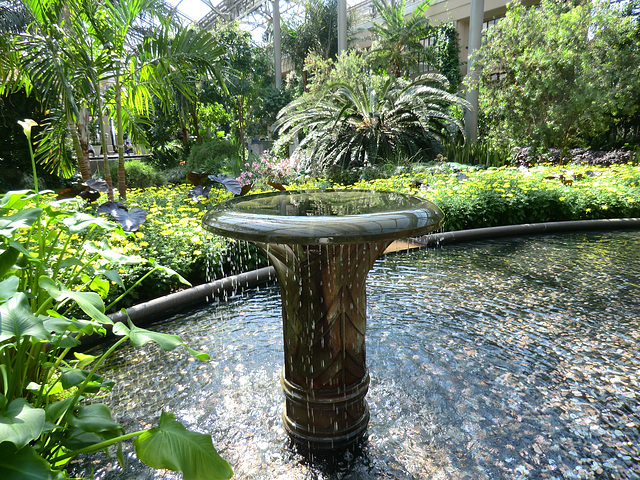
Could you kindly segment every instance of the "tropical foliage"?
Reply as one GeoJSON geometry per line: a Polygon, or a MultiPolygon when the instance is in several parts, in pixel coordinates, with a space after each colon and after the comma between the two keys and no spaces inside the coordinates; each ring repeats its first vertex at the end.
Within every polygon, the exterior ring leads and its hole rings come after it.
{"type": "Polygon", "coordinates": [[[229,125],[219,126],[234,137],[238,155],[243,161],[246,157],[245,142],[249,131],[256,133],[259,129],[264,136],[267,130],[267,125],[260,125],[261,119],[255,115],[262,102],[263,95],[274,82],[272,58],[268,57],[264,48],[257,47],[248,32],[242,30],[235,24],[221,24],[216,26],[213,36],[218,45],[224,45],[225,52],[222,58],[226,66],[226,84],[228,88],[226,92],[220,92],[216,85],[208,84],[201,94],[201,100],[205,103],[221,105],[229,115],[230,120],[229,125]]]}
{"type": "MultiPolygon", "coordinates": [[[[75,456],[117,447],[124,441],[132,438],[140,460],[158,468],[172,468],[192,477],[201,468],[206,468],[216,478],[230,478],[230,466],[216,454],[210,436],[187,431],[170,413],[163,412],[158,427],[127,434],[113,419],[107,406],[96,401],[114,385],[97,373],[100,366],[118,347],[127,341],[139,346],[151,342],[157,343],[166,351],[185,345],[178,336],[158,334],[132,325],[113,324],[105,314],[104,300],[112,282],[124,287],[117,267],[139,263],[142,259],[118,254],[100,242],[102,232],[116,229],[114,224],[46,202],[39,195],[24,191],[8,192],[0,201],[0,259],[0,384],[0,469],[6,479],[30,478],[49,479],[69,478],[63,468],[75,456]],[[72,349],[80,344],[82,338],[91,335],[105,335],[109,327],[119,339],[100,357],[76,353],[73,358],[68,358],[72,349]]],[[[208,356],[186,348],[201,361],[208,356]]]]}
{"type": "MultiPolygon", "coordinates": [[[[152,107],[152,95],[168,103],[176,90],[189,99],[194,96],[195,81],[203,74],[221,79],[215,64],[222,52],[209,33],[182,28],[172,21],[171,11],[155,0],[108,2],[41,0],[23,0],[22,6],[30,19],[29,25],[18,33],[8,30],[3,32],[2,46],[6,55],[2,70],[1,93],[25,87],[51,112],[38,149],[41,159],[57,172],[68,175],[75,169],[65,149],[65,141],[70,135],[83,180],[90,178],[88,163],[89,140],[88,127],[89,114],[100,119],[109,114],[116,118],[119,158],[119,190],[121,197],[125,197],[123,158],[124,151],[123,140],[125,127],[133,140],[143,143],[138,123],[141,115],[146,116],[152,107]],[[156,19],[153,28],[146,27],[144,22],[152,16],[156,19]]],[[[107,163],[104,121],[98,121],[105,167],[107,163]]],[[[111,184],[109,169],[104,167],[107,182],[111,184]]]]}
{"type": "MultiPolygon", "coordinates": [[[[141,258],[116,253],[105,241],[105,234],[114,231],[124,232],[112,222],[79,212],[69,204],[46,201],[35,183],[35,191],[10,191],[0,199],[0,470],[7,479],[56,479],[69,478],[64,466],[77,455],[105,450],[114,445],[118,459],[122,462],[121,441],[132,439],[139,458],[151,466],[184,472],[185,478],[197,478],[201,471],[209,472],[211,478],[231,478],[231,467],[216,453],[209,435],[187,431],[169,412],[162,412],[158,426],[150,429],[127,433],[113,419],[107,406],[99,402],[99,398],[108,393],[113,384],[98,373],[100,366],[125,341],[140,346],[153,341],[166,351],[184,347],[200,360],[207,360],[209,355],[191,350],[178,336],[162,334],[139,328],[132,324],[114,324],[104,313],[125,297],[135,285],[126,287],[118,272],[122,266],[146,262],[141,258]],[[85,336],[106,334],[108,328],[119,339],[99,357],[80,353],[71,354],[85,336]],[[125,291],[106,306],[104,301],[112,285],[119,285],[125,291]]],[[[22,125],[28,138],[33,121],[25,121],[22,125]]],[[[165,267],[153,266],[152,270],[163,270],[173,275],[178,275],[165,267]]]]}
{"type": "Polygon", "coordinates": [[[303,96],[283,109],[276,126],[281,132],[292,136],[304,131],[306,135],[299,146],[304,152],[303,167],[322,170],[334,167],[366,167],[399,156],[411,157],[416,156],[434,157],[438,141],[462,132],[462,126],[452,113],[452,107],[468,108],[466,101],[446,91],[447,81],[442,75],[426,74],[411,82],[389,77],[380,90],[374,89],[370,82],[353,85],[339,82],[329,85],[325,91],[316,96],[303,96]]]}
{"type": "Polygon", "coordinates": [[[640,123],[640,51],[639,16],[620,12],[605,2],[562,2],[543,0],[538,8],[527,8],[519,3],[510,4],[506,17],[490,29],[479,54],[480,78],[480,109],[484,116],[484,135],[494,144],[510,147],[534,146],[543,151],[551,147],[565,150],[577,146],[587,146],[617,139],[620,145],[637,137],[640,123]]]}
{"type": "Polygon", "coordinates": [[[436,64],[436,60],[432,51],[425,48],[421,41],[431,35],[432,30],[425,12],[429,5],[429,1],[421,2],[408,16],[405,10],[406,0],[401,0],[397,3],[392,0],[372,0],[376,13],[381,17],[382,23],[374,22],[370,30],[376,39],[370,51],[373,66],[379,71],[384,71],[396,77],[407,77],[412,73],[417,72],[418,67],[421,62],[436,64]]]}

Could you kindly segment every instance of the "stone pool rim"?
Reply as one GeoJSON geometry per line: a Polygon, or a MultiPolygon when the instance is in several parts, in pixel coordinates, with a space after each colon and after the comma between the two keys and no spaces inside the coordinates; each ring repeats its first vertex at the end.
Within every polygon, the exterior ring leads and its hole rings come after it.
{"type": "MultiPolygon", "coordinates": [[[[162,320],[180,312],[211,300],[231,295],[276,280],[274,268],[269,266],[203,284],[142,303],[126,309],[126,313],[121,311],[108,315],[113,322],[127,322],[128,317],[136,325],[150,324],[162,320]]],[[[614,219],[584,220],[523,224],[481,228],[428,234],[413,240],[423,248],[493,239],[558,233],[565,234],[589,231],[631,230],[640,228],[640,218],[618,218],[614,219]]],[[[89,347],[105,341],[106,337],[92,337],[84,338],[82,347],[89,347]]]]}

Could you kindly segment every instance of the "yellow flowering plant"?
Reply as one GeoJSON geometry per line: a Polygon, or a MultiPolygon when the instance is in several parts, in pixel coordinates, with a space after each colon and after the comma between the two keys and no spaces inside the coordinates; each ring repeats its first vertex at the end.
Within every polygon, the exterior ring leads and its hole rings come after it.
{"type": "MultiPolygon", "coordinates": [[[[253,246],[226,238],[214,236],[204,230],[201,224],[202,215],[213,205],[234,195],[223,188],[212,188],[206,197],[198,198],[196,202],[189,194],[191,186],[183,184],[131,190],[128,195],[128,208],[141,208],[147,212],[146,221],[135,234],[122,235],[116,232],[110,232],[109,241],[114,249],[122,253],[139,255],[180,273],[182,277],[193,284],[199,284],[232,274],[266,265],[265,257],[253,246]]],[[[163,271],[154,271],[149,275],[151,268],[149,263],[126,266],[119,275],[131,284],[146,276],[122,301],[128,305],[166,294],[182,287],[180,279],[163,271]]]]}
{"type": "Polygon", "coordinates": [[[396,190],[424,197],[439,205],[445,214],[445,231],[524,223],[640,216],[640,166],[626,164],[609,167],[597,167],[585,165],[575,165],[570,167],[542,166],[521,170],[511,167],[492,168],[484,169],[459,166],[449,169],[442,167],[410,174],[406,174],[354,184],[354,188],[369,189],[396,190]]]}

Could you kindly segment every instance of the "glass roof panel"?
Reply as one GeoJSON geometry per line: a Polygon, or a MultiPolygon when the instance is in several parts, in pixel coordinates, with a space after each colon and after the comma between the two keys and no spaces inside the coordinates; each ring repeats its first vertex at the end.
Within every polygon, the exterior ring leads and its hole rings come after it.
{"type": "Polygon", "coordinates": [[[186,20],[197,21],[203,18],[203,17],[212,10],[206,3],[201,0],[165,0],[171,5],[177,8],[180,13],[184,16],[186,20]]]}

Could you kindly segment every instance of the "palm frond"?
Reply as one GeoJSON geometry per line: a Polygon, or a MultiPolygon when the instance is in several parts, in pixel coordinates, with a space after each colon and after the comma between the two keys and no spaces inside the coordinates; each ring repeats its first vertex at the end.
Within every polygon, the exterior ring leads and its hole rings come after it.
{"type": "Polygon", "coordinates": [[[305,166],[318,168],[364,166],[382,162],[389,157],[401,155],[414,156],[433,149],[435,144],[456,133],[463,133],[462,123],[453,114],[452,107],[469,108],[468,103],[463,99],[446,91],[447,79],[441,75],[427,74],[411,82],[400,79],[389,79],[377,93],[368,85],[351,85],[341,82],[331,84],[318,96],[304,96],[285,107],[280,113],[275,126],[280,133],[291,136],[301,134],[306,135],[298,147],[307,151],[305,166]]]}
{"type": "Polygon", "coordinates": [[[43,165],[44,169],[50,173],[64,177],[68,177],[72,176],[76,168],[76,163],[67,150],[65,142],[69,135],[64,114],[61,110],[54,109],[50,111],[49,117],[42,124],[43,129],[35,136],[35,149],[34,154],[37,162],[43,165]]]}

